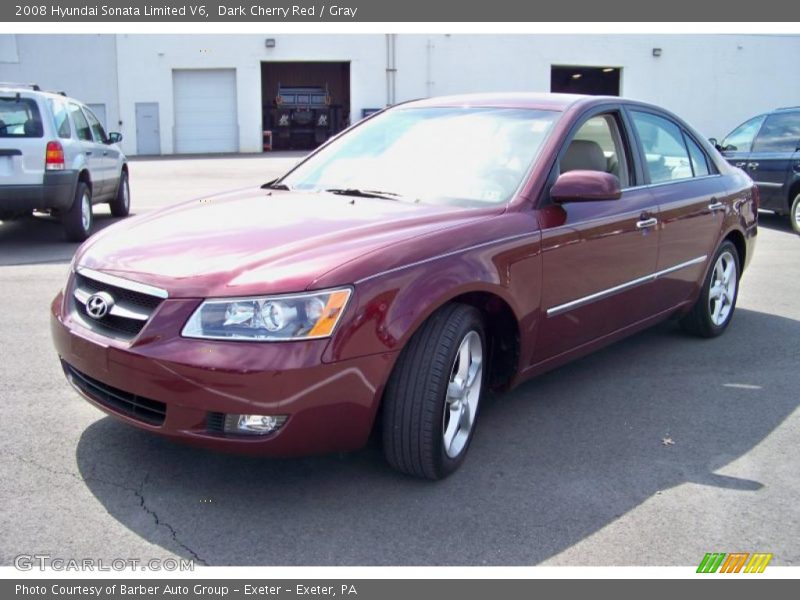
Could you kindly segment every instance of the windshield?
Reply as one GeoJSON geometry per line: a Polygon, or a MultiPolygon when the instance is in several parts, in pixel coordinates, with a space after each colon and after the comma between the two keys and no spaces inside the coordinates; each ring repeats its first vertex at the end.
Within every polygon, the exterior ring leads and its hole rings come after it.
{"type": "Polygon", "coordinates": [[[376,116],[326,147],[280,181],[291,189],[313,191],[333,190],[344,193],[372,192],[403,200],[452,204],[467,207],[503,203],[510,200],[538,155],[542,143],[559,113],[552,111],[509,108],[449,108],[398,108],[376,116]]]}

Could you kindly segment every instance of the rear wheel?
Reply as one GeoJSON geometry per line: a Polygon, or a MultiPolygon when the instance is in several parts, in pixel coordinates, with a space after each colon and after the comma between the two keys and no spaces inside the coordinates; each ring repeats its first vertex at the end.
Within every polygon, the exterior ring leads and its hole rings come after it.
{"type": "Polygon", "coordinates": [[[441,479],[456,470],[464,460],[474,432],[484,385],[483,368],[486,347],[483,322],[479,311],[467,305],[450,304],[435,312],[412,338],[398,360],[386,389],[383,410],[383,443],[385,456],[393,467],[407,474],[430,479],[441,479]]]}
{"type": "Polygon", "coordinates": [[[127,217],[130,211],[130,191],[127,171],[122,170],[120,180],[116,196],[113,200],[109,202],[110,210],[113,217],[127,217]]]}
{"type": "Polygon", "coordinates": [[[683,328],[689,332],[702,337],[715,337],[723,333],[729,324],[734,313],[738,292],[738,284],[740,273],[740,269],[738,253],[733,243],[726,240],[718,249],[709,272],[704,283],[700,296],[690,312],[680,321],[683,328]]]}
{"type": "Polygon", "coordinates": [[[791,225],[796,234],[797,233],[800,234],[800,193],[794,199],[791,206],[790,215],[790,219],[791,225]]]}
{"type": "Polygon", "coordinates": [[[91,190],[87,184],[83,182],[78,182],[75,195],[72,206],[67,210],[62,213],[61,217],[68,241],[79,242],[83,241],[88,238],[93,224],[92,201],[91,190]]]}

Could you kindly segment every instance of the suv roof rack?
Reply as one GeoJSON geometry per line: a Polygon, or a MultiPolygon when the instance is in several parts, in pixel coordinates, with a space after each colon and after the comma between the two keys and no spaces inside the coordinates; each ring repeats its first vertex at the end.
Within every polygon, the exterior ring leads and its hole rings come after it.
{"type": "Polygon", "coordinates": [[[39,84],[28,83],[4,82],[0,82],[0,87],[7,88],[29,88],[34,91],[41,91],[39,84]]]}
{"type": "Polygon", "coordinates": [[[67,95],[64,91],[50,90],[43,90],[47,93],[49,93],[59,95],[66,97],[67,97],[67,95]]]}

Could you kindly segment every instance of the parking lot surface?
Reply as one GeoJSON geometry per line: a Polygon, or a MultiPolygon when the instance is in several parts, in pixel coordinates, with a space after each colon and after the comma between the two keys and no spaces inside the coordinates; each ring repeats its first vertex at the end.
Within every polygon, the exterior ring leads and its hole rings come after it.
{"type": "MultiPolygon", "coordinates": [[[[685,335],[672,323],[664,324],[486,401],[468,460],[452,477],[436,484],[412,479],[388,469],[376,442],[356,453],[284,460],[246,458],[185,447],[116,422],[80,399],[65,382],[49,337],[48,304],[64,282],[75,245],[64,243],[59,223],[44,217],[0,224],[0,413],[5,433],[0,439],[0,565],[10,565],[18,554],[48,553],[61,558],[163,558],[177,555],[211,565],[697,565],[706,552],[772,552],[774,565],[800,564],[800,479],[798,475],[800,372],[800,241],[784,220],[763,212],[755,257],[743,279],[734,322],[722,338],[702,341],[685,335]]],[[[264,183],[294,163],[297,154],[253,157],[141,160],[131,162],[132,207],[137,214],[205,194],[264,183]]],[[[104,207],[97,222],[101,227],[113,221],[104,207]]]]}

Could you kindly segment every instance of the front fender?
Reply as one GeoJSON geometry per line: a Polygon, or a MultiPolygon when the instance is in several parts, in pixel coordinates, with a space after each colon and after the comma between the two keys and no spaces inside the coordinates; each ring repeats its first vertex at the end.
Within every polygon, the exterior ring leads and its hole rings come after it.
{"type": "Polygon", "coordinates": [[[529,233],[485,242],[445,256],[437,257],[411,266],[375,276],[358,283],[349,316],[336,334],[326,353],[326,360],[344,360],[360,356],[401,350],[425,320],[441,306],[466,294],[478,293],[499,298],[511,309],[518,324],[523,344],[520,355],[527,356],[525,341],[533,339],[541,298],[541,234],[529,229],[529,233]]]}

